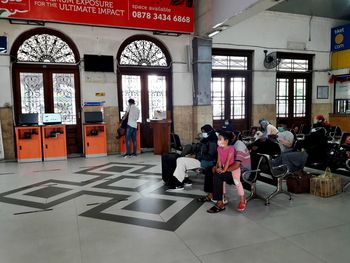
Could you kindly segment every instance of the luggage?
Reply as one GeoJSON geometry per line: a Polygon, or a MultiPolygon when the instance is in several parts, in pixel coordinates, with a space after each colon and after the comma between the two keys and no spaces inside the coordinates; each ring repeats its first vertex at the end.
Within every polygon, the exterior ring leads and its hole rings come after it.
{"type": "Polygon", "coordinates": [[[333,175],[334,176],[326,177],[322,177],[320,176],[311,178],[310,183],[310,193],[317,196],[324,197],[329,197],[338,194],[342,192],[342,185],[341,178],[342,177],[333,175]]]}
{"type": "Polygon", "coordinates": [[[166,185],[171,185],[172,181],[173,174],[175,170],[176,166],[176,161],[180,156],[179,154],[175,153],[170,153],[168,154],[162,155],[161,159],[162,171],[162,178],[166,185]]]}
{"type": "Polygon", "coordinates": [[[289,192],[298,194],[299,193],[310,193],[310,181],[311,175],[302,170],[295,172],[291,175],[287,177],[287,188],[289,192]]]}

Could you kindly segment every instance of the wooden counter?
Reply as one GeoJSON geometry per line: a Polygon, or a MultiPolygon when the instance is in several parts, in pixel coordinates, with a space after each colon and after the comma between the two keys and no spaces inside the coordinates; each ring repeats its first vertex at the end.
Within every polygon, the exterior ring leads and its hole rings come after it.
{"type": "Polygon", "coordinates": [[[170,139],[171,121],[169,120],[151,120],[150,123],[153,129],[153,138],[154,150],[154,154],[165,154],[169,153],[170,149],[170,139]]]}
{"type": "Polygon", "coordinates": [[[346,114],[329,114],[329,122],[331,126],[337,126],[341,128],[342,132],[350,132],[350,115],[346,114]]]}

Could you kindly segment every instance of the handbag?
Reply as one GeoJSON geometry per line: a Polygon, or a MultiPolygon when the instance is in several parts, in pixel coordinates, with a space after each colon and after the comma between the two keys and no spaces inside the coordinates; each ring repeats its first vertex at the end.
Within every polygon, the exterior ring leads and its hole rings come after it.
{"type": "Polygon", "coordinates": [[[291,175],[287,177],[287,188],[289,192],[297,194],[302,193],[310,193],[310,182],[311,174],[309,174],[302,170],[294,172],[292,175],[291,175]]]}
{"type": "Polygon", "coordinates": [[[120,126],[117,130],[117,134],[116,138],[119,139],[126,134],[127,125],[128,121],[128,114],[126,117],[121,120],[120,126]]]}

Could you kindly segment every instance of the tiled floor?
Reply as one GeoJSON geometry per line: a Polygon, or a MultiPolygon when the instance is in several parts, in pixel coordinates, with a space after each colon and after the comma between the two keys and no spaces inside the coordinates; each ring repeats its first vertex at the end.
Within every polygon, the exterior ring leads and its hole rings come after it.
{"type": "MultiPolygon", "coordinates": [[[[194,184],[192,188],[177,193],[165,191],[160,174],[161,169],[160,157],[147,153],[131,159],[124,159],[118,156],[91,159],[75,158],[64,161],[20,164],[0,162],[0,263],[63,263],[168,262],[247,262],[251,263],[260,262],[276,263],[287,262],[323,262],[338,263],[350,262],[350,190],[331,198],[320,198],[307,194],[295,195],[291,202],[284,196],[279,196],[271,201],[271,205],[267,207],[259,200],[250,201],[244,214],[234,211],[237,201],[234,187],[229,187],[229,204],[225,212],[214,215],[205,212],[212,204],[208,203],[202,204],[196,202],[196,196],[203,194],[201,184],[194,184]]],[[[268,186],[259,184],[258,189],[266,194],[272,189],[268,186]]]]}

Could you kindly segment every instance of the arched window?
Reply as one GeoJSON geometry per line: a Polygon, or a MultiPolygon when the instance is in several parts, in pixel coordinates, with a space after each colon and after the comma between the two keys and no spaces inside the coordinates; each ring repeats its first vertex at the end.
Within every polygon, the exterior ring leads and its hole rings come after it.
{"type": "Polygon", "coordinates": [[[172,111],[171,66],[171,57],[166,47],[161,41],[146,35],[136,35],[124,41],[119,50],[117,55],[118,67],[118,99],[120,111],[124,111],[127,107],[129,98],[133,98],[141,111],[140,117],[141,127],[141,146],[146,148],[153,147],[152,129],[148,120],[155,118],[159,112],[165,113],[172,111]]]}
{"type": "Polygon", "coordinates": [[[136,40],[127,45],[121,53],[119,63],[123,66],[139,66],[168,67],[168,62],[166,57],[163,51],[158,45],[151,41],[143,39],[144,40],[136,40]]]}
{"type": "Polygon", "coordinates": [[[25,40],[22,44],[18,49],[17,54],[17,62],[31,62],[54,63],[75,63],[77,62],[73,51],[67,43],[63,40],[57,36],[53,35],[45,34],[36,34],[25,40]]]}

